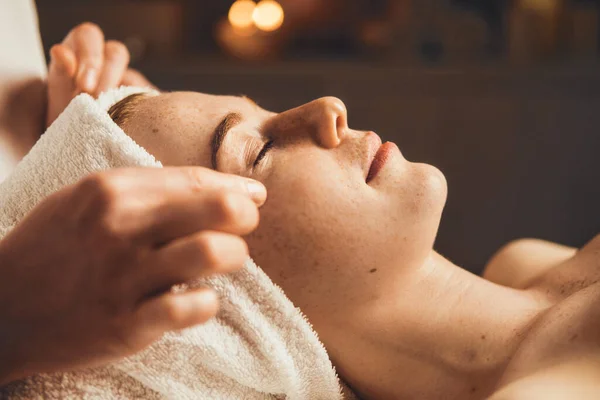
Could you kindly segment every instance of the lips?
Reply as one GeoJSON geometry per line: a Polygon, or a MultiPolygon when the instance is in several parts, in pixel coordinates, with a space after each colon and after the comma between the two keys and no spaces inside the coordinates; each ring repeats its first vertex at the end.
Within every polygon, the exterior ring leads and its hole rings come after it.
{"type": "Polygon", "coordinates": [[[368,132],[366,140],[367,140],[367,163],[366,161],[367,169],[365,180],[367,184],[376,177],[379,172],[383,169],[388,160],[392,157],[394,152],[399,152],[398,146],[392,142],[386,142],[382,144],[382,142],[378,135],[373,132],[368,132]]]}
{"type": "Polygon", "coordinates": [[[379,149],[381,148],[382,144],[381,138],[378,135],[371,131],[372,132],[368,132],[366,139],[367,143],[367,152],[366,169],[365,167],[366,174],[365,179],[367,183],[373,178],[371,171],[372,165],[376,155],[379,149]]]}
{"type": "Polygon", "coordinates": [[[392,142],[386,142],[381,145],[374,158],[368,173],[367,180],[367,184],[370,180],[374,179],[379,172],[384,167],[386,163],[392,155],[395,149],[397,152],[398,150],[397,146],[392,142]]]}

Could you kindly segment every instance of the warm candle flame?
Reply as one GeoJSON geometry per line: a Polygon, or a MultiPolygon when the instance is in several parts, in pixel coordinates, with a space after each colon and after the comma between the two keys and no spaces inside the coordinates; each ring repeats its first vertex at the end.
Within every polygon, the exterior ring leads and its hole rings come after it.
{"type": "Polygon", "coordinates": [[[283,24],[284,18],[284,11],[280,4],[274,0],[262,0],[256,6],[253,11],[252,18],[256,26],[260,29],[268,32],[277,30],[283,24]]]}
{"type": "Polygon", "coordinates": [[[228,18],[232,26],[236,28],[241,29],[249,28],[253,23],[253,16],[256,8],[256,4],[251,0],[237,0],[231,7],[229,11],[228,18]]]}

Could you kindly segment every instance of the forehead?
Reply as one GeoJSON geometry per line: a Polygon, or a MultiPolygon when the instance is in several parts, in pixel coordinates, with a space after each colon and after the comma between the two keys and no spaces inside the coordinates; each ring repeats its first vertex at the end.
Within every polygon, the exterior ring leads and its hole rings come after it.
{"type": "Polygon", "coordinates": [[[171,116],[174,117],[190,117],[219,118],[231,112],[238,112],[249,117],[256,113],[265,112],[250,100],[242,96],[233,96],[215,95],[193,92],[172,92],[149,98],[146,107],[154,108],[154,112],[160,112],[163,117],[171,116]]]}
{"type": "Polygon", "coordinates": [[[263,120],[271,114],[258,106],[248,99],[241,96],[222,96],[191,92],[172,92],[146,98],[137,105],[133,117],[124,128],[125,132],[135,133],[138,139],[146,138],[150,143],[158,143],[165,148],[170,148],[169,153],[178,153],[195,164],[207,166],[207,160],[210,160],[210,141],[214,130],[224,117],[230,113],[240,113],[241,121],[234,130],[253,131],[249,127],[259,126],[263,120]]]}
{"type": "Polygon", "coordinates": [[[253,125],[257,124],[271,113],[258,107],[254,102],[243,96],[231,96],[215,95],[192,92],[172,92],[146,98],[140,103],[135,113],[137,127],[143,126],[155,129],[163,128],[176,131],[181,134],[187,131],[192,132],[196,135],[212,132],[215,128],[226,115],[233,112],[238,113],[243,117],[240,125],[253,125]]]}

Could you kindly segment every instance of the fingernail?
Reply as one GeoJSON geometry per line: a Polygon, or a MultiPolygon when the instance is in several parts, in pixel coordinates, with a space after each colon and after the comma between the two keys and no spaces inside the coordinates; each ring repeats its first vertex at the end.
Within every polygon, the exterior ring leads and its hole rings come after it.
{"type": "Polygon", "coordinates": [[[267,193],[265,186],[261,183],[257,181],[253,180],[248,180],[246,183],[248,192],[255,203],[260,206],[266,201],[267,193]]]}
{"type": "Polygon", "coordinates": [[[82,77],[81,83],[83,91],[90,93],[94,91],[96,87],[97,83],[97,73],[94,68],[86,67],[83,72],[82,77]]]}

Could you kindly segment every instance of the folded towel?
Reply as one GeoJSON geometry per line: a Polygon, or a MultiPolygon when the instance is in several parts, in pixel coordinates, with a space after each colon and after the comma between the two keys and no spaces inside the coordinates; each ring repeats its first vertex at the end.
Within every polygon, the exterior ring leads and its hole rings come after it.
{"type": "MultiPolygon", "coordinates": [[[[59,374],[43,374],[11,384],[0,390],[1,398],[78,398],[103,399],[107,398],[238,399],[346,399],[354,397],[339,380],[324,348],[308,321],[283,293],[251,259],[238,273],[204,280],[198,283],[212,287],[220,295],[221,307],[217,317],[205,324],[176,333],[170,333],[146,350],[132,357],[106,367],[59,374]]],[[[106,93],[97,100],[85,94],[77,96],[0,187],[0,239],[44,197],[92,172],[111,168],[136,166],[161,167],[160,163],[132,140],[111,120],[106,111],[113,104],[128,95],[143,90],[134,88],[122,88],[106,93]]]]}

